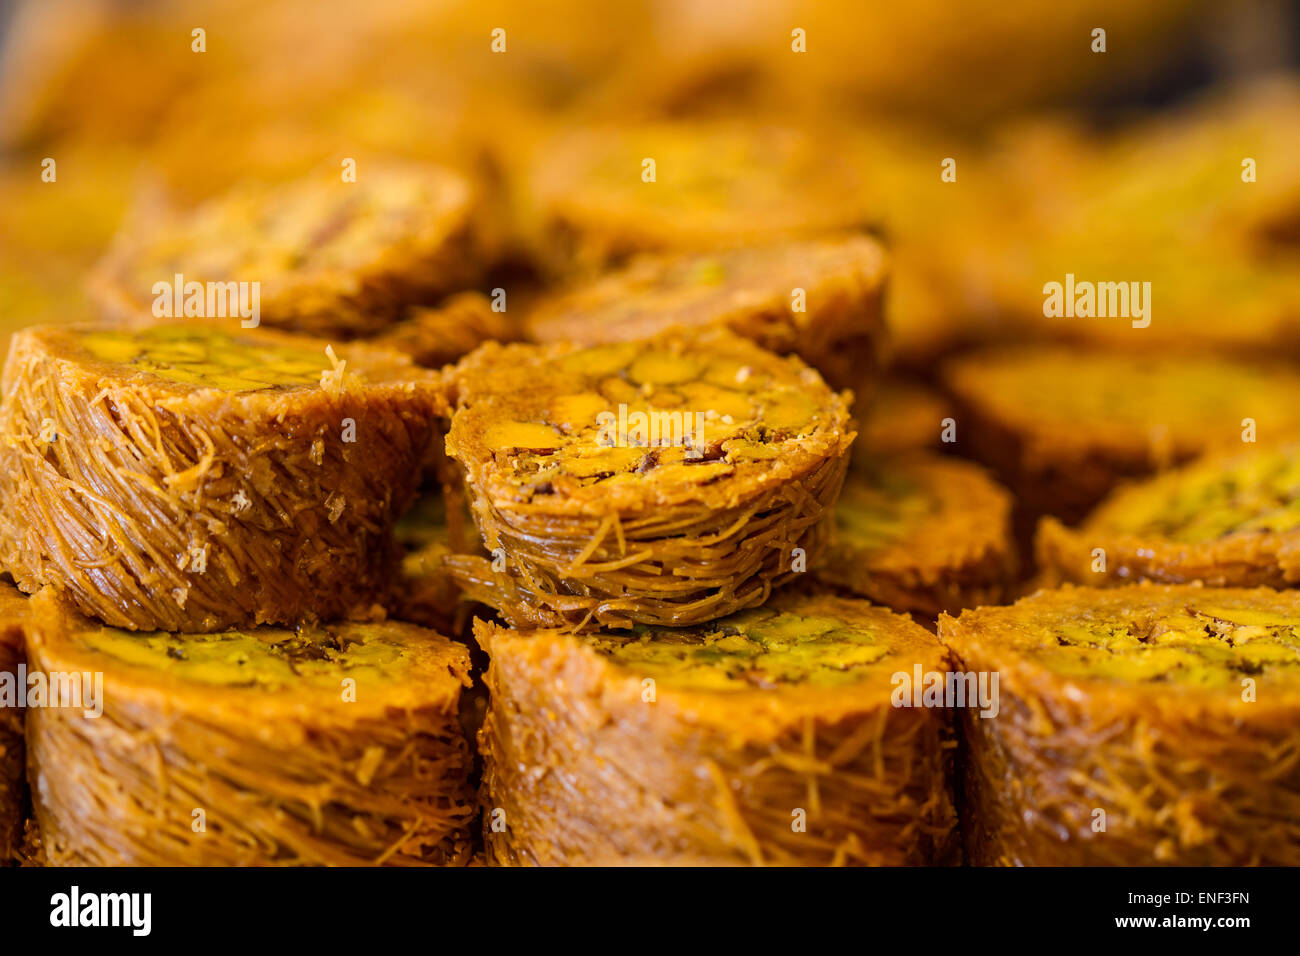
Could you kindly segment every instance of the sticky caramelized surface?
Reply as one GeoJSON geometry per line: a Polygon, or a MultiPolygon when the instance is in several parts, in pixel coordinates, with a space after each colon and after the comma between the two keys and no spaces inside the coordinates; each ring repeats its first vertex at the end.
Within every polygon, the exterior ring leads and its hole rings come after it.
{"type": "Polygon", "coordinates": [[[906,462],[895,462],[895,467],[855,473],[847,479],[837,505],[836,522],[841,541],[856,548],[876,550],[900,542],[905,542],[919,527],[943,513],[943,499],[927,479],[929,473],[906,467],[906,462]]]}
{"type": "Polygon", "coordinates": [[[1294,435],[1300,423],[1300,376],[1282,367],[1203,357],[1171,356],[1164,357],[1084,351],[1068,348],[1045,347],[979,353],[953,362],[948,371],[949,384],[964,400],[974,403],[1013,427],[1059,430],[1063,440],[1082,431],[1101,437],[1137,434],[1157,440],[1160,434],[1193,444],[1208,444],[1210,436],[1240,440],[1243,418],[1253,418],[1264,436],[1286,431],[1294,435]]]}
{"type": "Polygon", "coordinates": [[[743,611],[709,624],[688,628],[637,627],[630,635],[601,633],[581,639],[628,671],[674,687],[722,691],[799,685],[831,687],[848,685],[895,670],[902,656],[938,644],[909,620],[863,602],[823,597],[780,599],[771,606],[743,611]]]}
{"type": "Polygon", "coordinates": [[[940,559],[947,552],[957,554],[988,547],[1006,549],[1006,523],[1010,508],[1010,497],[976,465],[928,453],[914,453],[876,460],[872,467],[855,466],[847,477],[836,508],[838,543],[874,565],[878,562],[917,565],[940,559]]]}
{"type": "Polygon", "coordinates": [[[246,688],[262,692],[300,691],[307,688],[338,692],[344,677],[356,678],[358,684],[379,687],[388,681],[405,680],[410,666],[407,642],[411,635],[386,625],[345,624],[333,626],[303,627],[296,631],[264,628],[243,631],[235,630],[207,634],[139,633],[104,627],[74,632],[67,637],[73,648],[84,653],[84,662],[99,663],[107,670],[124,667],[147,670],[163,679],[216,687],[246,688]]]}
{"type": "Polygon", "coordinates": [[[1300,447],[1292,446],[1279,451],[1205,461],[1122,490],[1101,506],[1085,527],[1091,534],[1116,534],[1158,538],[1185,545],[1212,542],[1232,535],[1288,532],[1300,527],[1300,447]]]}
{"type": "Polygon", "coordinates": [[[469,188],[459,177],[438,169],[396,166],[360,170],[356,182],[343,182],[336,169],[290,183],[245,185],[206,203],[178,223],[159,230],[133,254],[124,278],[133,295],[146,299],[153,284],[181,272],[187,281],[242,280],[274,284],[281,276],[324,276],[366,264],[388,251],[458,225],[469,200],[469,188]]]}
{"type": "MultiPolygon", "coordinates": [[[[528,332],[537,341],[573,341],[591,344],[632,340],[679,325],[695,327],[728,323],[733,330],[762,342],[775,333],[763,327],[774,313],[787,313],[793,289],[804,289],[813,301],[822,283],[839,281],[864,295],[877,287],[884,275],[884,257],[879,245],[862,235],[845,238],[761,245],[672,256],[646,256],[632,262],[628,267],[545,300],[527,320],[528,332]]],[[[810,313],[789,313],[795,323],[810,313]]],[[[788,342],[784,347],[797,347],[800,342],[788,342]]]]}
{"type": "Polygon", "coordinates": [[[829,390],[818,374],[795,360],[779,358],[728,332],[707,331],[695,333],[673,332],[642,342],[601,345],[587,348],[513,346],[483,350],[470,357],[458,372],[461,409],[454,417],[447,449],[474,471],[481,466],[493,493],[517,501],[535,501],[544,497],[596,499],[607,493],[639,494],[676,488],[684,493],[728,477],[778,476],[826,454],[843,454],[848,415],[842,398],[829,390]]]}
{"type": "Polygon", "coordinates": [[[151,326],[135,330],[101,330],[78,335],[77,342],[97,361],[152,374],[177,383],[238,392],[278,386],[305,386],[319,383],[322,371],[330,367],[330,361],[323,351],[258,338],[196,324],[151,326]]]}
{"type": "Polygon", "coordinates": [[[585,228],[627,233],[623,238],[642,248],[680,248],[764,236],[810,234],[861,225],[865,218],[851,199],[861,193],[863,182],[849,162],[828,152],[821,137],[789,127],[707,123],[656,123],[580,130],[549,146],[536,170],[534,186],[546,209],[585,228]],[[655,181],[643,182],[644,159],[655,161],[655,181]],[[791,190],[791,183],[803,184],[804,190],[791,190]]]}
{"type": "Polygon", "coordinates": [[[1134,587],[1111,590],[1076,588],[1040,592],[1009,607],[985,608],[963,614],[955,623],[945,622],[944,639],[954,641],[959,654],[964,643],[980,639],[985,652],[1025,658],[1073,680],[1204,688],[1237,694],[1245,676],[1300,686],[1300,594],[1262,589],[1223,589],[1180,587],[1134,587]]]}

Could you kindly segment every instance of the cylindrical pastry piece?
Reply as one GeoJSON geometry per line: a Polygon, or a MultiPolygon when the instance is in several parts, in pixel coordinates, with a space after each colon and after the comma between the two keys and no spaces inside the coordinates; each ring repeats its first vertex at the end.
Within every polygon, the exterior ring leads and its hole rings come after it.
{"type": "Polygon", "coordinates": [[[386,622],[310,626],[293,631],[264,628],[208,634],[136,633],[108,628],[62,610],[44,594],[27,642],[31,667],[80,683],[80,699],[29,710],[29,767],[35,807],[49,861],[56,865],[374,865],[463,864],[470,857],[469,823],[475,811],[468,781],[472,756],[456,715],[462,688],[468,686],[468,649],[419,626],[386,622]]]}
{"type": "Polygon", "coordinates": [[[456,361],[487,341],[513,342],[519,338],[515,324],[504,310],[496,311],[493,301],[480,292],[465,292],[453,296],[435,307],[414,307],[405,314],[402,319],[369,340],[371,344],[389,348],[407,355],[423,367],[437,368],[456,361]]]}
{"type": "Polygon", "coordinates": [[[1300,733],[1300,592],[1137,585],[1123,588],[1043,590],[1008,607],[988,607],[940,619],[939,634],[964,670],[997,675],[997,713],[991,717],[963,710],[964,770],[963,833],[968,861],[977,865],[1300,865],[1300,766],[1295,759],[1300,733]]]}
{"type": "Polygon", "coordinates": [[[1017,564],[1011,532],[1011,498],[978,467],[967,462],[922,453],[880,459],[870,468],[851,468],[836,507],[836,536],[816,568],[819,579],[892,608],[926,617],[1001,601],[1014,580],[1017,564]]]}
{"type": "Polygon", "coordinates": [[[1002,142],[987,161],[1010,188],[1001,190],[1003,203],[1021,211],[998,219],[996,229],[983,229],[979,281],[986,309],[998,315],[1008,339],[1048,338],[1143,355],[1194,353],[1208,355],[1295,356],[1300,348],[1300,273],[1293,258],[1300,214],[1300,166],[1291,159],[1300,151],[1300,84],[1293,74],[1275,73],[1248,81],[1212,85],[1201,95],[1102,133],[1086,122],[1051,120],[1015,124],[995,138],[1002,142]],[[1043,286],[1056,281],[1055,297],[1043,286]]]}
{"type": "Polygon", "coordinates": [[[456,402],[446,448],[466,470],[474,517],[491,558],[454,557],[456,572],[473,598],[498,608],[514,626],[629,625],[634,622],[686,626],[765,602],[772,588],[796,577],[820,554],[853,439],[845,400],[795,357],[780,358],[725,330],[675,331],[640,342],[593,346],[485,346],[459,364],[452,381],[456,402]]]}
{"type": "Polygon", "coordinates": [[[692,328],[723,326],[778,354],[796,353],[837,384],[868,381],[864,371],[876,365],[884,330],[882,312],[885,266],[884,252],[876,241],[860,235],[805,241],[769,243],[707,252],[637,258],[625,269],[568,289],[540,301],[524,320],[530,337],[540,342],[568,341],[586,345],[637,340],[677,326],[692,328]]]}
{"type": "Polygon", "coordinates": [[[30,600],[11,585],[0,581],[0,866],[5,865],[20,852],[22,842],[24,790],[24,714],[27,692],[20,665],[25,663],[25,626],[30,600]]]}
{"type": "Polygon", "coordinates": [[[48,584],[68,593],[83,611],[117,627],[183,631],[332,618],[366,613],[386,585],[393,555],[390,526],[413,497],[439,401],[433,373],[416,368],[404,356],[352,342],[336,355],[320,342],[256,330],[228,332],[195,325],[163,325],[131,331],[84,327],[32,329],[16,335],[6,367],[0,422],[0,561],[25,591],[48,584]]]}
{"type": "Polygon", "coordinates": [[[1048,581],[1069,581],[1101,587],[1146,580],[1172,584],[1198,581],[1215,586],[1287,588],[1300,584],[1300,446],[1289,446],[1280,450],[1211,457],[1146,481],[1119,488],[1076,530],[1048,518],[1039,525],[1037,548],[1039,566],[1048,581]]]}
{"type": "MultiPolygon", "coordinates": [[[[91,283],[100,304],[111,317],[128,322],[187,317],[222,323],[239,320],[232,303],[216,313],[206,306],[210,284],[256,283],[259,322],[267,326],[305,333],[348,337],[375,333],[397,320],[406,305],[430,302],[468,285],[483,267],[486,254],[479,224],[478,202],[469,181],[448,169],[412,164],[368,164],[362,161],[352,182],[337,168],[323,168],[314,175],[289,182],[246,183],[183,214],[166,215],[119,238],[91,283]],[[191,310],[186,303],[191,288],[199,289],[206,305],[191,310]]],[[[251,306],[252,285],[246,295],[251,306]]]]}
{"type": "Polygon", "coordinates": [[[482,798],[488,861],[497,864],[579,865],[620,863],[919,864],[946,860],[955,820],[947,779],[949,711],[941,707],[896,706],[899,679],[946,669],[946,653],[935,638],[911,620],[858,600],[785,593],[762,608],[746,610],[717,622],[686,629],[649,628],[575,636],[560,630],[515,631],[479,620],[475,634],[492,659],[486,678],[491,700],[479,741],[484,760],[482,798]]]}
{"type": "Polygon", "coordinates": [[[854,163],[849,153],[828,149],[827,131],[759,123],[689,121],[635,123],[570,129],[538,150],[525,175],[522,204],[537,257],[545,269],[561,274],[591,274],[642,252],[711,250],[734,244],[819,236],[861,229],[881,214],[882,187],[854,163]]]}
{"type": "Polygon", "coordinates": [[[962,356],[946,365],[943,380],[959,404],[956,433],[958,444],[1002,474],[1027,511],[1035,515],[1051,514],[1070,524],[1081,519],[1122,479],[1142,476],[1213,450],[1234,447],[1252,435],[1261,446],[1275,448],[1300,436],[1300,374],[1286,366],[1209,357],[1137,355],[1047,346],[984,351],[962,356]]]}
{"type": "Polygon", "coordinates": [[[852,458],[855,466],[870,468],[882,457],[930,449],[939,449],[946,430],[956,437],[951,403],[938,393],[917,381],[901,376],[890,376],[879,382],[854,380],[850,383],[855,393],[854,414],[860,431],[853,447],[852,458]],[[866,401],[861,400],[864,395],[870,398],[866,401]]]}

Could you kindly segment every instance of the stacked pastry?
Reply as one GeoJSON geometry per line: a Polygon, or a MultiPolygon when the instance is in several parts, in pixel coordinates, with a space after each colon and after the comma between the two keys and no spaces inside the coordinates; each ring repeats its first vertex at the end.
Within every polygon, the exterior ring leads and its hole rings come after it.
{"type": "MultiPolygon", "coordinates": [[[[786,57],[768,19],[722,24],[707,5],[572,3],[573,17],[537,18],[486,71],[483,29],[467,12],[354,3],[326,25],[245,5],[237,69],[175,44],[187,4],[89,28],[88,44],[46,37],[49,95],[23,96],[0,166],[0,336],[11,341],[0,400],[0,565],[12,582],[0,595],[0,855],[60,864],[239,865],[347,864],[941,864],[963,851],[973,864],[1299,863],[1296,674],[1300,661],[1300,451],[1296,245],[1300,84],[1260,82],[1148,120],[1071,126],[1068,117],[970,130],[903,125],[909,104],[937,117],[1002,114],[1060,87],[1099,93],[1097,63],[1119,84],[1156,71],[1161,50],[1143,44],[1140,70],[1117,49],[1074,78],[1023,67],[1087,36],[1075,3],[1031,19],[1050,43],[1025,44],[1015,15],[958,36],[908,9],[929,61],[991,67],[972,100],[946,69],[898,73],[906,58],[843,56],[850,4],[822,3],[786,57]],[[143,162],[157,175],[94,270],[126,199],[118,189],[143,162]],[[89,272],[99,323],[55,281],[89,272]],[[283,70],[288,35],[296,52],[331,51],[319,69],[283,70]],[[237,104],[249,128],[235,142],[216,121],[237,104]],[[63,176],[37,182],[30,159],[49,155],[63,176]],[[854,112],[863,92],[880,113],[854,112]]],[[[1187,36],[1191,3],[1174,0],[1117,22],[1187,36]]]]}
{"type": "Polygon", "coordinates": [[[1300,596],[1294,591],[1176,586],[1131,586],[1108,590],[1070,587],[1040,592],[1009,607],[988,607],[941,619],[940,635],[966,668],[999,674],[999,714],[990,720],[963,709],[965,751],[963,834],[969,861],[978,865],[1298,865],[1300,854],[1295,822],[1300,806],[1300,771],[1296,766],[1300,625],[1300,596]]]}
{"type": "Polygon", "coordinates": [[[945,670],[946,652],[933,636],[909,619],[859,600],[785,592],[766,605],[689,628],[641,627],[580,633],[479,623],[475,633],[493,659],[487,679],[492,701],[479,739],[484,761],[485,838],[490,863],[543,864],[706,861],[714,864],[883,865],[931,863],[949,860],[955,815],[949,792],[950,737],[946,710],[894,707],[892,674],[945,670]]]}
{"type": "MultiPolygon", "coordinates": [[[[481,732],[483,825],[488,861],[499,864],[896,864],[950,862],[955,818],[950,792],[951,716],[947,707],[901,708],[892,700],[899,673],[944,671],[947,652],[923,626],[849,594],[836,597],[825,571],[860,559],[830,550],[856,428],[848,415],[853,393],[832,391],[822,373],[874,392],[884,260],[877,244],[859,234],[796,239],[825,225],[816,219],[791,222],[791,238],[754,244],[747,225],[697,209],[682,243],[666,232],[642,244],[626,196],[607,182],[601,216],[542,219],[539,234],[563,227],[573,259],[548,264],[570,279],[529,308],[524,331],[539,344],[482,347],[444,374],[450,413],[447,454],[459,466],[484,553],[452,556],[444,564],[465,593],[498,613],[475,624],[475,638],[488,655],[488,711],[481,732]],[[594,279],[585,272],[643,249],[652,252],[594,279]]],[[[914,587],[929,597],[893,605],[926,613],[999,588],[1008,575],[1007,504],[981,474],[971,474],[973,504],[989,510],[974,547],[931,557],[914,587]]],[[[885,524],[930,507],[938,476],[880,503],[885,524]]],[[[774,171],[742,166],[738,189],[756,189],[774,171]]],[[[874,598],[889,591],[884,557],[867,591],[874,598]]],[[[681,148],[708,152],[710,141],[689,130],[681,148]]],[[[668,192],[667,204],[688,203],[692,185],[668,192]]],[[[763,155],[755,143],[730,132],[750,158],[763,155]]],[[[927,445],[923,435],[908,435],[899,446],[927,445]]]]}
{"type": "Polygon", "coordinates": [[[447,441],[448,454],[464,468],[474,516],[501,572],[480,557],[463,561],[463,579],[515,624],[562,625],[653,623],[692,625],[759,603],[821,553],[827,521],[839,492],[853,435],[846,401],[797,359],[782,359],[726,330],[672,331],[645,340],[602,346],[486,346],[463,361],[448,378],[455,405],[447,441]]]}
{"type": "Polygon", "coordinates": [[[316,624],[292,630],[265,627],[207,633],[135,632],[111,628],[56,607],[39,609],[29,633],[29,666],[46,674],[102,675],[98,715],[83,708],[47,706],[30,711],[28,732],[33,793],[47,857],[54,865],[454,865],[468,862],[473,801],[468,783],[471,755],[458,718],[458,699],[470,680],[467,648],[417,626],[391,622],[316,624]]]}
{"type": "Polygon", "coordinates": [[[899,708],[892,698],[899,674],[944,672],[946,655],[924,627],[861,600],[869,597],[932,626],[937,612],[1001,597],[1015,575],[1006,495],[976,467],[926,454],[938,442],[945,403],[906,380],[877,385],[886,261],[878,244],[857,230],[865,218],[856,206],[822,201],[840,180],[811,202],[780,194],[779,184],[814,162],[815,142],[799,131],[682,124],[654,140],[661,168],[675,171],[651,194],[619,174],[608,147],[624,142],[579,135],[544,153],[522,191],[536,202],[524,230],[554,287],[527,304],[522,331],[537,345],[484,346],[445,374],[450,420],[447,448],[479,532],[479,554],[435,543],[446,577],[413,567],[423,594],[444,594],[448,583],[493,612],[473,632],[488,656],[486,718],[481,732],[483,829],[489,862],[546,864],[931,863],[952,860],[951,714],[945,705],[899,708]],[[741,218],[715,202],[724,168],[730,194],[747,197],[741,218]],[[869,432],[855,468],[849,402],[869,432]]]}
{"type": "MultiPolygon", "coordinates": [[[[50,688],[49,697],[27,711],[27,764],[35,813],[49,862],[100,865],[464,864],[472,856],[472,753],[460,720],[461,693],[471,683],[469,650],[432,629],[384,620],[402,554],[392,528],[416,496],[431,444],[441,440],[437,376],[384,344],[325,340],[241,326],[240,317],[182,316],[168,323],[125,303],[145,292],[161,261],[196,284],[200,312],[212,284],[236,288],[250,274],[268,279],[266,324],[342,333],[394,328],[406,309],[463,277],[475,251],[463,238],[471,218],[467,187],[452,173],[407,171],[352,196],[340,185],[305,184],[265,205],[238,193],[197,213],[193,227],[166,232],[165,249],[129,253],[118,275],[122,324],[25,329],[14,336],[5,368],[0,420],[0,560],[19,587],[38,598],[5,597],[1,668],[10,672],[19,646],[25,646],[27,673],[50,688]],[[263,217],[244,248],[211,245],[211,231],[246,214],[263,217]],[[53,694],[54,687],[75,687],[75,700],[53,694]],[[300,246],[307,232],[318,239],[309,255],[300,246]]],[[[0,742],[2,833],[8,851],[16,802],[10,773],[23,756],[9,719],[0,742]]]]}

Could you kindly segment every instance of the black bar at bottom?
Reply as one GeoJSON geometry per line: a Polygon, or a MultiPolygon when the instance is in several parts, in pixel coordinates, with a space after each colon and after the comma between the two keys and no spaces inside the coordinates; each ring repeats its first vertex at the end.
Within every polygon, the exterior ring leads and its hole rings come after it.
{"type": "Polygon", "coordinates": [[[54,869],[0,869],[0,931],[11,944],[37,936],[113,939],[125,943],[276,944],[337,946],[350,938],[362,943],[415,938],[435,952],[453,945],[497,949],[512,936],[527,944],[594,946],[594,939],[692,944],[714,941],[772,949],[787,931],[814,946],[846,932],[866,944],[909,935],[918,943],[952,938],[1006,940],[1048,927],[1058,942],[1098,938],[1185,941],[1191,935],[1227,945],[1260,928],[1276,933],[1294,924],[1296,881],[1291,870],[1210,869],[842,870],[738,869],[656,869],[519,871],[479,868],[451,870],[228,870],[54,869]],[[83,925],[116,921],[116,926],[83,925]]]}

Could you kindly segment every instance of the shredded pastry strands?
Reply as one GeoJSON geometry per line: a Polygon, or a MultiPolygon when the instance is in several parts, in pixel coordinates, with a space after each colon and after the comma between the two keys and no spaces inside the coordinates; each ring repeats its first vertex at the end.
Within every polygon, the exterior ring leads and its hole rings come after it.
{"type": "Polygon", "coordinates": [[[528,337],[543,342],[567,341],[588,345],[641,339],[677,326],[690,328],[725,327],[776,354],[797,354],[837,385],[855,384],[859,388],[873,384],[884,331],[882,304],[886,266],[885,252],[874,240],[861,234],[812,240],[744,245],[698,253],[639,257],[625,268],[546,296],[525,317],[528,337]]]}
{"type": "Polygon", "coordinates": [[[1040,522],[1035,546],[1045,582],[1066,581],[1099,586],[1115,586],[1141,580],[1172,584],[1199,581],[1213,586],[1290,588],[1300,582],[1300,510],[1295,507],[1300,487],[1300,447],[1292,445],[1280,449],[1205,458],[1183,468],[1117,490],[1076,530],[1048,517],[1040,522]]]}
{"type": "Polygon", "coordinates": [[[870,466],[854,463],[837,504],[835,540],[815,569],[819,580],[895,609],[933,618],[942,611],[956,613],[963,608],[1000,603],[1011,588],[1017,565],[1011,534],[1012,499],[976,465],[921,452],[880,457],[870,466]]]}
{"type": "MultiPolygon", "coordinates": [[[[262,326],[321,336],[355,337],[379,334],[396,325],[409,305],[428,302],[474,281],[495,245],[483,220],[482,200],[471,183],[450,169],[414,163],[373,163],[355,183],[340,184],[337,171],[324,169],[289,183],[249,181],[188,211],[160,210],[121,234],[91,276],[90,288],[102,310],[115,321],[134,326],[151,319],[151,289],[157,277],[179,275],[188,283],[258,285],[258,319],[262,326]]],[[[202,312],[198,319],[215,324],[239,318],[232,307],[215,316],[202,312]]]]}
{"type": "Polygon", "coordinates": [[[495,607],[514,626],[627,626],[634,623],[686,626],[765,602],[773,589],[794,580],[825,547],[831,513],[843,482],[852,436],[844,397],[830,391],[816,374],[794,358],[781,359],[724,330],[678,331],[641,342],[577,349],[570,346],[486,348],[467,358],[450,376],[456,404],[447,449],[464,466],[472,511],[489,556],[450,555],[445,563],[469,597],[495,607]],[[696,461],[692,444],[652,445],[598,433],[598,420],[612,426],[620,398],[662,404],[706,423],[696,461]],[[531,387],[521,393],[511,382],[527,376],[531,387]],[[510,442],[537,443],[545,448],[514,447],[510,442]]]}
{"type": "Polygon", "coordinates": [[[198,663],[208,640],[231,640],[248,649],[254,670],[265,642],[295,643],[294,632],[252,632],[247,636],[128,635],[48,610],[30,643],[33,666],[70,672],[97,666],[106,670],[102,716],[88,720],[78,708],[34,708],[29,729],[36,810],[51,865],[237,866],[252,865],[463,865],[471,854],[468,826],[475,813],[469,787],[471,755],[457,716],[461,688],[468,685],[468,650],[427,630],[400,624],[340,625],[302,645],[304,678],[269,688],[251,673],[252,687],[209,678],[201,669],[223,665],[198,663]],[[116,658],[120,639],[168,643],[157,658],[193,658],[182,666],[116,658]],[[346,677],[356,679],[354,703],[340,698],[346,677]]]}
{"type": "Polygon", "coordinates": [[[87,330],[29,330],[16,335],[6,371],[0,450],[0,557],[24,591],[50,584],[68,593],[83,611],[118,627],[195,631],[366,614],[388,586],[394,555],[390,526],[413,496],[438,401],[430,375],[397,354],[353,344],[320,387],[322,343],[267,333],[231,337],[195,326],[162,326],[134,333],[87,330]]]}
{"type": "MultiPolygon", "coordinates": [[[[895,708],[890,703],[890,674],[896,669],[941,667],[946,655],[933,637],[906,619],[858,601],[826,597],[781,596],[768,606],[685,631],[668,643],[692,645],[692,634],[715,634],[715,648],[730,648],[728,634],[773,632],[771,662],[732,678],[709,674],[703,687],[673,665],[642,667],[635,658],[611,660],[602,648],[603,634],[587,639],[552,630],[512,631],[481,621],[474,632],[493,660],[486,679],[493,698],[479,740],[485,763],[482,796],[488,862],[502,865],[615,864],[889,865],[951,862],[955,817],[945,770],[950,762],[949,712],[942,708],[895,708]],[[847,637],[842,653],[833,642],[820,651],[804,651],[799,634],[820,628],[857,628],[878,633],[866,646],[888,654],[855,677],[850,656],[863,648],[847,637]],[[781,674],[782,660],[795,669],[811,659],[810,672],[781,674]],[[647,676],[653,676],[654,698],[647,700],[647,676]],[[802,811],[807,825],[793,826],[802,811]]],[[[629,654],[653,655],[663,632],[607,641],[631,641],[629,654]]]]}
{"type": "Polygon", "coordinates": [[[1300,595],[1289,591],[1144,586],[1107,590],[1068,587],[1040,592],[1010,607],[986,608],[940,619],[940,636],[968,670],[996,670],[1000,676],[1000,713],[992,720],[963,711],[965,751],[963,834],[968,860],[973,865],[1299,865],[1300,837],[1294,824],[1300,813],[1300,595]],[[1254,683],[1255,698],[1244,700],[1246,677],[1254,683]]]}

